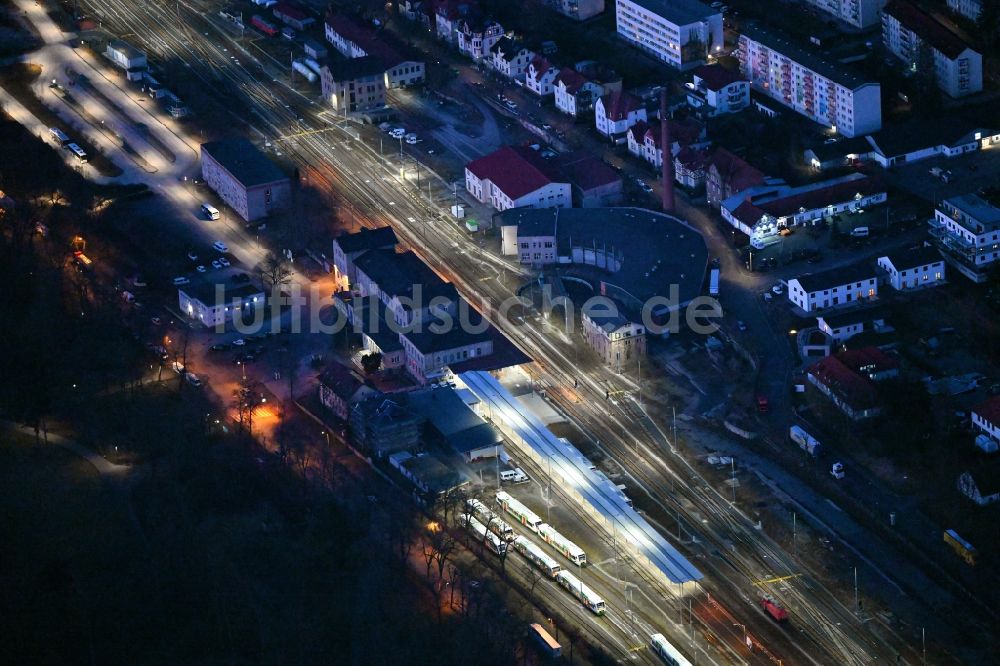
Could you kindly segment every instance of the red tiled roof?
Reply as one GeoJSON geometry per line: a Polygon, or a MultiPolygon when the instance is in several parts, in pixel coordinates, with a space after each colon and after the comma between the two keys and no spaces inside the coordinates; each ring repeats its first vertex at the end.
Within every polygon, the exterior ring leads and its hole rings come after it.
{"type": "Polygon", "coordinates": [[[693,71],[693,75],[701,79],[705,87],[710,90],[718,91],[726,86],[741,80],[745,80],[739,71],[727,69],[718,64],[702,65],[693,71]]]}
{"type": "Polygon", "coordinates": [[[973,413],[978,415],[985,420],[993,425],[1000,426],[1000,394],[990,398],[971,409],[973,413]]]}
{"type": "Polygon", "coordinates": [[[538,81],[542,75],[544,75],[552,66],[548,59],[540,55],[536,55],[530,63],[529,67],[534,73],[534,80],[538,81]]]}
{"type": "MultiPolygon", "coordinates": [[[[703,137],[705,126],[695,118],[685,118],[680,120],[668,119],[669,127],[672,141],[682,147],[691,145],[703,137]]],[[[662,125],[659,121],[654,124],[650,124],[644,136],[649,136],[657,148],[659,149],[662,135],[662,125]]]]}
{"type": "Polygon", "coordinates": [[[752,228],[764,216],[764,211],[759,208],[748,199],[742,202],[736,209],[732,211],[731,215],[739,221],[743,223],[748,227],[752,228]]]}
{"type": "Polygon", "coordinates": [[[319,377],[319,382],[326,386],[329,390],[342,399],[347,400],[364,384],[355,374],[351,369],[344,365],[334,362],[329,365],[319,377]]]}
{"type": "Polygon", "coordinates": [[[765,179],[764,174],[724,148],[719,148],[713,154],[711,160],[719,174],[723,184],[728,183],[732,192],[740,192],[763,183],[765,179]]]}
{"type": "Polygon", "coordinates": [[[590,80],[572,68],[565,67],[561,69],[554,82],[557,86],[561,81],[564,85],[568,94],[574,94],[579,91],[582,86],[590,80]]]}
{"type": "Polygon", "coordinates": [[[709,156],[707,151],[694,149],[689,146],[683,146],[675,157],[675,161],[684,166],[690,170],[694,171],[705,168],[709,161],[709,156]]]}
{"type": "Polygon", "coordinates": [[[452,20],[456,19],[464,13],[476,7],[476,0],[437,0],[435,11],[437,14],[452,20]],[[463,11],[462,5],[466,5],[466,10],[463,11]]]}
{"type": "Polygon", "coordinates": [[[831,204],[850,200],[858,193],[865,196],[886,190],[877,178],[865,177],[863,178],[837,183],[825,188],[817,189],[759,204],[760,209],[775,217],[782,217],[798,213],[801,209],[812,210],[831,204]]]}
{"type": "Polygon", "coordinates": [[[641,144],[643,142],[645,134],[649,127],[649,125],[644,121],[639,120],[628,131],[629,134],[633,135],[633,140],[641,144]]]}
{"type": "Polygon", "coordinates": [[[552,159],[552,166],[560,171],[564,179],[582,190],[586,191],[614,183],[621,180],[620,175],[604,162],[588,154],[581,152],[569,152],[552,159]]]}
{"type": "Polygon", "coordinates": [[[967,48],[972,48],[960,37],[934,18],[906,0],[893,0],[882,10],[888,15],[896,19],[906,28],[912,31],[922,40],[952,60],[956,58],[967,48]]]}
{"type": "Polygon", "coordinates": [[[605,116],[612,121],[619,121],[627,118],[630,112],[641,108],[641,104],[640,100],[626,92],[620,91],[615,91],[601,98],[602,103],[605,111],[605,116]]]}
{"type": "Polygon", "coordinates": [[[479,178],[491,180],[502,192],[513,200],[535,191],[553,182],[558,182],[560,176],[553,167],[540,157],[537,151],[521,146],[506,146],[490,154],[469,163],[466,168],[479,178]]]}
{"type": "Polygon", "coordinates": [[[812,375],[818,381],[826,386],[853,408],[858,409],[875,406],[877,402],[877,396],[874,388],[870,382],[853,371],[836,357],[830,356],[821,360],[808,369],[808,374],[812,375]]]}

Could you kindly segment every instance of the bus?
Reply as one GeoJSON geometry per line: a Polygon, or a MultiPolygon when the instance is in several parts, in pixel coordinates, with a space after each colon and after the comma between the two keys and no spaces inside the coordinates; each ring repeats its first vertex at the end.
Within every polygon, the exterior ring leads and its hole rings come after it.
{"type": "Polygon", "coordinates": [[[667,664],[671,666],[691,666],[691,664],[676,648],[669,643],[664,635],[658,633],[651,636],[650,645],[651,649],[667,664]]]}
{"type": "Polygon", "coordinates": [[[551,657],[561,657],[561,646],[539,623],[533,623],[529,625],[531,633],[544,651],[551,657]]]}
{"type": "Polygon", "coordinates": [[[568,591],[585,605],[590,611],[599,616],[604,615],[606,609],[604,600],[575,576],[567,571],[563,570],[556,575],[556,582],[568,591]]]}
{"type": "Polygon", "coordinates": [[[88,161],[87,155],[79,145],[75,143],[67,143],[66,148],[72,152],[80,162],[85,163],[88,161]]]}
{"type": "Polygon", "coordinates": [[[52,137],[54,137],[61,147],[71,143],[71,139],[61,130],[57,128],[53,127],[49,131],[52,137]]]}
{"type": "Polygon", "coordinates": [[[949,544],[956,553],[968,564],[973,566],[976,564],[977,552],[976,548],[964,539],[953,529],[946,529],[943,534],[943,539],[945,543],[949,544]]]}
{"type": "Polygon", "coordinates": [[[538,527],[538,532],[544,541],[561,553],[565,557],[578,566],[581,567],[585,565],[588,560],[584,551],[574,543],[564,537],[549,524],[543,523],[538,527]]]}
{"type": "Polygon", "coordinates": [[[551,578],[555,578],[562,570],[560,565],[537,546],[523,536],[518,536],[512,543],[513,547],[534,565],[545,573],[551,578]]]}
{"type": "Polygon", "coordinates": [[[496,501],[501,506],[511,515],[518,519],[519,522],[530,529],[534,532],[538,533],[538,526],[542,524],[542,520],[524,505],[504,491],[498,491],[496,495],[496,501]]]}
{"type": "Polygon", "coordinates": [[[511,525],[498,516],[482,502],[476,499],[467,499],[467,506],[475,516],[487,526],[489,530],[507,542],[513,541],[516,536],[511,525]]]}
{"type": "Polygon", "coordinates": [[[486,547],[497,555],[501,555],[505,553],[507,549],[507,543],[503,541],[494,534],[486,529],[485,525],[471,515],[466,515],[465,525],[467,529],[478,537],[479,541],[485,543],[486,547]]]}

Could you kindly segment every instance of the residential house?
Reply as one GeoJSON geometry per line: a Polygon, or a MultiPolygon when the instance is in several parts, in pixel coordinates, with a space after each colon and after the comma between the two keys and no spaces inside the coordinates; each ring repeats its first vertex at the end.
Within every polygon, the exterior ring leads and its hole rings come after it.
{"type": "Polygon", "coordinates": [[[934,242],[940,249],[946,261],[961,273],[974,282],[981,283],[987,280],[989,271],[1000,256],[1000,208],[977,194],[966,194],[941,200],[935,211],[935,216],[930,222],[930,233],[934,242]]]}
{"type": "Polygon", "coordinates": [[[627,131],[638,122],[646,123],[647,119],[647,110],[639,98],[622,91],[616,91],[599,98],[595,105],[595,125],[599,133],[607,137],[615,144],[622,144],[627,142],[627,131]]]}
{"type": "Polygon", "coordinates": [[[525,81],[525,87],[535,94],[541,97],[545,97],[554,93],[554,82],[559,72],[544,56],[536,55],[529,64],[526,74],[525,81]]]}
{"type": "Polygon", "coordinates": [[[460,18],[457,27],[457,43],[459,51],[476,62],[480,62],[485,58],[489,58],[491,47],[504,36],[504,30],[498,22],[490,18],[479,16],[460,18]]]}
{"type": "Polygon", "coordinates": [[[245,221],[252,222],[263,218],[278,210],[284,209],[291,201],[291,182],[288,176],[260,150],[246,138],[240,137],[201,144],[202,176],[206,184],[245,221]]]}
{"type": "Polygon", "coordinates": [[[858,304],[875,299],[878,295],[878,282],[876,270],[865,262],[789,279],[788,284],[788,300],[807,314],[826,308],[858,304]]]}
{"type": "Polygon", "coordinates": [[[186,316],[198,322],[207,328],[223,329],[229,324],[253,315],[258,309],[262,310],[266,302],[266,297],[262,288],[251,284],[246,284],[233,287],[218,283],[194,283],[178,288],[178,303],[180,311],[186,316]]]}
{"type": "Polygon", "coordinates": [[[707,150],[685,146],[679,150],[674,158],[675,181],[691,191],[697,189],[705,184],[707,167],[710,163],[710,156],[707,150]]]}
{"type": "Polygon", "coordinates": [[[601,85],[589,79],[584,75],[572,68],[563,67],[554,79],[553,89],[555,105],[557,109],[568,115],[576,117],[591,110],[595,101],[605,92],[601,85]]]}
{"type": "MultiPolygon", "coordinates": [[[[641,158],[658,170],[662,166],[663,152],[661,144],[662,136],[662,124],[657,122],[638,124],[630,129],[627,138],[629,151],[641,158]]],[[[707,140],[705,125],[696,119],[690,117],[682,119],[668,119],[671,138],[671,154],[675,157],[685,147],[697,150],[707,147],[711,143],[707,140]]]]}
{"type": "Polygon", "coordinates": [[[818,329],[828,336],[835,345],[839,345],[857,335],[870,332],[880,333],[888,329],[885,319],[883,308],[879,307],[825,313],[816,317],[818,329]]]}
{"type": "Polygon", "coordinates": [[[858,29],[865,29],[879,23],[881,10],[885,5],[887,0],[804,0],[818,9],[858,29]]]}
{"type": "Polygon", "coordinates": [[[706,116],[712,117],[742,111],[750,106],[750,82],[737,70],[731,70],[715,64],[701,66],[693,71],[692,81],[688,87],[687,96],[688,106],[706,116]]]}
{"type": "Polygon", "coordinates": [[[338,362],[334,361],[321,373],[318,379],[319,401],[334,413],[340,420],[347,421],[350,415],[351,410],[355,404],[378,393],[375,389],[366,384],[365,380],[350,368],[338,362]]]}
{"type": "Polygon", "coordinates": [[[616,0],[616,22],[618,34],[632,45],[645,51],[662,62],[677,69],[686,70],[705,63],[709,53],[720,52],[724,45],[722,12],[696,0],[616,0]]]}
{"type": "Polygon", "coordinates": [[[458,24],[460,20],[467,16],[473,15],[478,9],[478,2],[474,0],[437,0],[435,11],[435,30],[437,38],[450,44],[458,44],[458,24]]]}
{"type": "Polygon", "coordinates": [[[885,202],[888,198],[883,180],[858,173],[853,173],[841,177],[793,188],[786,184],[764,184],[724,200],[720,208],[723,218],[735,228],[748,235],[752,246],[758,250],[780,241],[779,232],[785,228],[816,223],[835,214],[860,210],[885,202]]]}
{"type": "Polygon", "coordinates": [[[379,112],[385,109],[386,105],[384,73],[386,68],[379,58],[372,56],[364,56],[343,60],[330,60],[322,66],[320,75],[322,97],[336,113],[345,115],[351,113],[379,112]]]}
{"type": "Polygon", "coordinates": [[[798,113],[847,137],[857,136],[877,131],[881,126],[881,92],[879,83],[865,80],[838,64],[831,63],[817,56],[813,49],[804,48],[762,28],[743,24],[737,50],[737,54],[743,76],[750,81],[753,89],[760,94],[780,102],[798,113]]]}
{"type": "Polygon", "coordinates": [[[926,287],[937,286],[944,283],[945,277],[945,271],[944,260],[939,250],[935,247],[922,247],[913,249],[891,252],[878,258],[877,265],[887,273],[889,284],[896,290],[908,290],[926,287]]]}
{"type": "Polygon", "coordinates": [[[995,442],[1000,443],[1000,396],[993,396],[972,408],[971,413],[971,421],[974,428],[978,433],[986,435],[995,442]]]}
{"type": "Polygon", "coordinates": [[[645,329],[643,325],[631,321],[619,312],[601,305],[581,312],[584,337],[588,344],[598,355],[604,363],[615,368],[620,368],[625,365],[629,365],[646,355],[646,344],[645,329]]]}
{"type": "Polygon", "coordinates": [[[857,421],[877,416],[882,412],[876,384],[881,381],[898,376],[899,364],[897,360],[887,355],[876,347],[869,347],[827,356],[807,369],[807,380],[831,400],[840,410],[852,420],[857,421]]]}
{"type": "Polygon", "coordinates": [[[431,28],[436,26],[436,0],[400,0],[398,6],[400,15],[412,22],[418,23],[424,27],[431,28]]]}
{"type": "Polygon", "coordinates": [[[349,429],[353,439],[360,450],[377,458],[384,458],[396,452],[412,450],[419,445],[423,419],[400,406],[396,399],[379,393],[353,405],[349,418],[349,429]]]}
{"type": "Polygon", "coordinates": [[[357,273],[354,261],[357,257],[369,250],[392,250],[399,242],[391,226],[386,226],[374,229],[362,228],[359,232],[343,234],[333,240],[332,247],[334,262],[334,275],[338,291],[349,291],[357,282],[357,273]]]}
{"type": "Polygon", "coordinates": [[[975,470],[962,472],[957,481],[958,491],[980,506],[984,506],[1000,501],[1000,461],[993,460],[979,465],[975,470]]]}
{"type": "Polygon", "coordinates": [[[523,81],[529,64],[534,58],[536,54],[522,42],[513,38],[504,36],[490,47],[490,63],[494,71],[509,79],[517,81],[523,81]]]}
{"type": "Polygon", "coordinates": [[[526,206],[538,208],[572,206],[572,193],[570,184],[561,179],[562,175],[536,151],[523,146],[507,146],[467,164],[465,170],[467,191],[481,203],[488,203],[500,212],[509,208],[526,206]]]}
{"type": "Polygon", "coordinates": [[[980,92],[983,88],[983,62],[981,53],[975,50],[958,35],[949,28],[908,0],[891,0],[882,13],[883,42],[887,50],[900,59],[908,72],[934,77],[939,88],[951,97],[956,98],[980,92]],[[929,72],[921,72],[924,67],[934,69],[929,72]]]}
{"type": "Polygon", "coordinates": [[[972,21],[978,21],[983,9],[983,0],[946,0],[950,10],[963,16],[972,21]]]}
{"type": "Polygon", "coordinates": [[[766,178],[763,173],[729,151],[720,147],[713,152],[706,173],[706,194],[709,205],[716,208],[720,207],[722,201],[741,193],[753,187],[762,185],[766,178]]]}

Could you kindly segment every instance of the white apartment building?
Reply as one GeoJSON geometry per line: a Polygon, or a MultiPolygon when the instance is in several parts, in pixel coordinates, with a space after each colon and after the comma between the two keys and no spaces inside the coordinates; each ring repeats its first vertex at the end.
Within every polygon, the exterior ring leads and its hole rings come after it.
{"type": "Polygon", "coordinates": [[[983,0],[947,0],[947,6],[953,11],[973,21],[977,21],[982,12],[983,4],[983,0]]]}
{"type": "Polygon", "coordinates": [[[944,283],[945,275],[944,261],[938,249],[933,247],[923,247],[915,249],[895,252],[879,257],[877,261],[879,267],[886,271],[889,279],[889,284],[895,289],[901,291],[940,285],[944,283]]]}
{"type": "Polygon", "coordinates": [[[907,0],[893,0],[884,8],[882,16],[884,46],[901,61],[908,72],[917,73],[922,64],[921,51],[929,47],[933,60],[935,79],[939,88],[951,97],[956,98],[980,92],[983,88],[983,71],[982,56],[948,28],[907,0]]]}
{"type": "Polygon", "coordinates": [[[687,98],[689,106],[696,110],[701,110],[705,115],[714,116],[737,112],[750,107],[750,85],[740,72],[728,70],[717,64],[700,66],[693,72],[692,81],[687,87],[687,98]]]}
{"type": "Polygon", "coordinates": [[[750,82],[754,90],[780,102],[816,122],[832,128],[843,136],[852,137],[874,132],[881,128],[881,108],[880,85],[876,82],[867,82],[836,65],[820,59],[814,54],[770,32],[757,28],[745,28],[739,39],[737,54],[743,74],[750,82]]]}
{"type": "Polygon", "coordinates": [[[834,269],[815,274],[793,278],[788,281],[788,300],[807,313],[827,308],[859,303],[877,298],[878,294],[878,279],[875,269],[865,264],[857,265],[834,269]]]}
{"type": "Polygon", "coordinates": [[[709,53],[720,51],[724,47],[723,14],[696,0],[616,0],[616,22],[618,34],[635,46],[649,53],[659,60],[675,68],[685,70],[705,63],[709,53]]]}
{"type": "Polygon", "coordinates": [[[976,194],[966,194],[942,200],[935,211],[935,216],[930,222],[930,234],[942,252],[946,261],[971,280],[978,283],[986,282],[989,266],[1000,258],[1000,209],[976,194]]]}
{"type": "Polygon", "coordinates": [[[857,28],[862,29],[875,25],[879,22],[881,9],[885,6],[887,0],[804,0],[809,4],[824,12],[833,16],[857,28]]]}
{"type": "Polygon", "coordinates": [[[457,30],[458,48],[460,52],[477,62],[490,57],[490,50],[504,35],[504,30],[499,23],[491,19],[463,19],[458,22],[457,30]]]}

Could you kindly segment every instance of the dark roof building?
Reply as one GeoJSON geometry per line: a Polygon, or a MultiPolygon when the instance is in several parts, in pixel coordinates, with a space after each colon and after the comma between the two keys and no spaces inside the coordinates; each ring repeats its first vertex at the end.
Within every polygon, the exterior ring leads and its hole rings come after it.
{"type": "Polygon", "coordinates": [[[238,137],[233,138],[205,143],[201,145],[202,157],[209,155],[245,188],[288,180],[282,170],[246,138],[238,137]]]}

